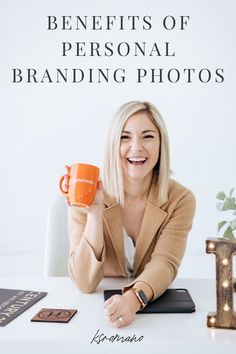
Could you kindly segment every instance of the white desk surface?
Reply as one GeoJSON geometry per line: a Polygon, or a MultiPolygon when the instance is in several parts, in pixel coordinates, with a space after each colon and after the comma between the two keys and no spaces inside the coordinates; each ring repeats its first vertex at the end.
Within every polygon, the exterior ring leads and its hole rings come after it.
{"type": "Polygon", "coordinates": [[[189,314],[137,314],[133,323],[127,327],[120,329],[113,328],[107,322],[104,316],[103,297],[103,289],[121,288],[127,283],[127,279],[109,278],[104,279],[95,293],[91,294],[83,294],[79,291],[68,277],[55,277],[53,278],[0,278],[0,287],[5,288],[20,289],[40,291],[47,291],[48,295],[4,327],[0,327],[0,351],[4,354],[22,353],[27,354],[37,354],[66,353],[70,354],[79,353],[83,354],[90,353],[118,353],[122,351],[135,354],[146,353],[164,354],[169,353],[199,353],[229,354],[236,353],[236,330],[214,329],[207,328],[206,323],[207,312],[215,311],[215,281],[204,279],[177,279],[170,287],[182,287],[188,289],[196,305],[196,312],[189,314]],[[31,322],[30,320],[40,309],[45,307],[56,308],[73,308],[79,311],[68,324],[56,323],[43,323],[31,322]],[[138,342],[112,342],[105,340],[98,344],[92,340],[98,330],[108,337],[118,334],[125,337],[134,335],[138,338],[144,336],[143,340],[138,342]]]}

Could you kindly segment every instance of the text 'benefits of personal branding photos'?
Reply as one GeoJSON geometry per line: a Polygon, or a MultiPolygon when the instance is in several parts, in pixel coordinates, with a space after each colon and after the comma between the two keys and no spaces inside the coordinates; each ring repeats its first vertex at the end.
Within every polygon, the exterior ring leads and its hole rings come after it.
{"type": "MultiPolygon", "coordinates": [[[[63,39],[68,33],[68,40],[72,32],[78,34],[79,41],[61,41],[58,45],[57,56],[68,60],[72,58],[78,58],[78,67],[64,67],[49,69],[41,65],[37,67],[23,68],[16,65],[12,70],[12,83],[17,84],[25,83],[36,84],[72,84],[81,85],[85,83],[107,84],[112,83],[120,84],[134,82],[138,84],[147,83],[159,84],[166,83],[173,84],[184,83],[189,84],[197,82],[203,84],[211,83],[220,84],[224,82],[224,68],[194,67],[174,67],[162,68],[157,65],[153,66],[153,59],[163,57],[168,64],[168,58],[178,58],[178,45],[184,38],[185,31],[191,31],[191,23],[198,21],[187,15],[174,16],[170,15],[158,18],[149,15],[143,16],[81,16],[46,16],[43,26],[43,30],[52,33],[63,32],[63,39]],[[148,39],[144,41],[106,41],[106,34],[114,31],[114,38],[124,38],[124,34],[137,31],[140,36],[140,30],[148,39]],[[167,33],[178,32],[178,43],[167,41],[157,42],[152,39],[158,37],[159,30],[163,30],[167,33]],[[135,67],[135,59],[132,68],[120,67],[121,58],[142,58],[143,66],[135,67]],[[96,41],[83,40],[84,32],[91,34],[100,33],[102,40],[96,41]],[[94,59],[94,66],[87,67],[86,61],[89,57],[90,64],[94,59]],[[97,64],[100,57],[105,62],[104,66],[97,64]]],[[[188,46],[184,46],[187,53],[188,46]]],[[[52,36],[48,39],[52,41],[52,36]]]]}

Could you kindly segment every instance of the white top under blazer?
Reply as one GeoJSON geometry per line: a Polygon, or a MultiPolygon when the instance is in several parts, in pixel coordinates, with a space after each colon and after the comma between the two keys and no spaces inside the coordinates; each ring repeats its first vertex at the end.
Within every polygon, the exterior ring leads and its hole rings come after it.
{"type": "Polygon", "coordinates": [[[123,229],[124,246],[125,256],[126,272],[127,270],[128,277],[132,277],[134,268],[134,260],[135,250],[136,248],[134,244],[133,240],[127,233],[125,229],[123,229]]]}

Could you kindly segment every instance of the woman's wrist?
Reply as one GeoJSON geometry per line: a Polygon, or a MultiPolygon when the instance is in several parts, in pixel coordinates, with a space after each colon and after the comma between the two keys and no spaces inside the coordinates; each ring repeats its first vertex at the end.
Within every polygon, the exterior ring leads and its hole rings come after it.
{"type": "Polygon", "coordinates": [[[88,208],[86,210],[88,214],[91,214],[102,213],[104,209],[104,205],[103,203],[99,204],[95,203],[97,204],[93,204],[88,208]]]}
{"type": "Polygon", "coordinates": [[[101,206],[98,205],[94,206],[93,204],[93,206],[89,208],[85,211],[87,211],[87,216],[89,217],[102,218],[103,214],[103,209],[104,209],[103,205],[101,206]]]}
{"type": "Polygon", "coordinates": [[[132,311],[136,313],[136,312],[140,310],[141,306],[140,307],[140,303],[137,298],[135,294],[131,291],[127,290],[123,295],[129,303],[131,308],[132,308],[132,311]]]}

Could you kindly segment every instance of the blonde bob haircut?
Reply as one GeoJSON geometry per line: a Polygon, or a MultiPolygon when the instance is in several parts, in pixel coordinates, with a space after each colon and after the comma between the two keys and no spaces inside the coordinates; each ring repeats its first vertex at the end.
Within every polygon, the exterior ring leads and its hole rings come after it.
{"type": "Polygon", "coordinates": [[[120,146],[121,134],[124,126],[128,119],[135,114],[141,112],[145,112],[149,117],[158,130],[160,135],[160,147],[159,158],[157,163],[153,170],[153,178],[152,183],[157,183],[159,187],[158,192],[157,201],[160,205],[167,200],[170,176],[171,172],[170,169],[169,146],[167,131],[162,116],[154,105],[148,102],[132,101],[121,106],[116,113],[113,119],[108,136],[105,153],[104,174],[104,187],[105,191],[110,197],[114,197],[119,204],[124,205],[124,191],[122,171],[120,160],[120,146]]]}

